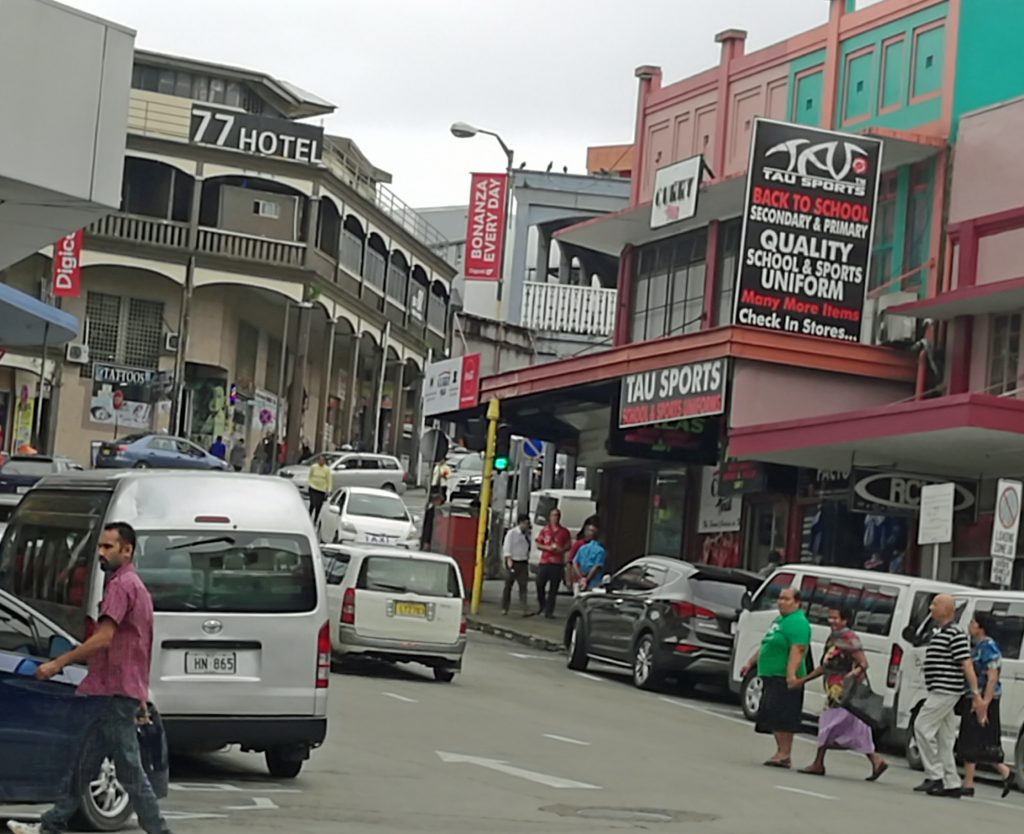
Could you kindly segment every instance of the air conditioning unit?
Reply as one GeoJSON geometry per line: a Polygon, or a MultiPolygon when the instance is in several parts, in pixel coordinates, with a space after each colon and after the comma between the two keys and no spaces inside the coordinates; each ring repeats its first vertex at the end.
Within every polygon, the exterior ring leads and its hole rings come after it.
{"type": "Polygon", "coordinates": [[[180,338],[178,333],[165,333],[164,352],[171,354],[176,354],[179,349],[180,338]]]}
{"type": "Polygon", "coordinates": [[[80,343],[68,343],[66,346],[65,355],[66,361],[70,363],[84,365],[89,363],[89,349],[87,345],[80,343]]]}
{"type": "Polygon", "coordinates": [[[878,297],[879,335],[879,340],[882,344],[891,345],[908,345],[914,343],[917,338],[917,319],[912,316],[883,314],[888,308],[915,301],[917,297],[916,293],[900,292],[890,292],[878,297]]]}

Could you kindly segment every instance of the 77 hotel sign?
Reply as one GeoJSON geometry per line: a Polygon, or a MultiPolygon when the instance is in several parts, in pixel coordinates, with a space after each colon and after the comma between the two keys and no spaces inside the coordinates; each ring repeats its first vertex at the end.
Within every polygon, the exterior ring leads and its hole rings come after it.
{"type": "Polygon", "coordinates": [[[880,139],[758,119],[753,133],[736,290],[735,323],[755,328],[855,342],[860,340],[863,309],[867,289],[882,151],[880,139]]]}

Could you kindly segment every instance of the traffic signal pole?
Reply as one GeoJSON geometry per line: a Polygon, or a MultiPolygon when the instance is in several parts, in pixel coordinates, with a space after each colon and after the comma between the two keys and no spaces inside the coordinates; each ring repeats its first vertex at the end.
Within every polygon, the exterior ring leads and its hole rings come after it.
{"type": "Polygon", "coordinates": [[[475,615],[479,613],[482,595],[485,567],[485,547],[488,529],[492,496],[492,478],[494,471],[494,461],[500,413],[500,400],[494,399],[489,402],[487,414],[488,427],[482,480],[475,560],[475,565],[471,604],[471,612],[475,615]]]}

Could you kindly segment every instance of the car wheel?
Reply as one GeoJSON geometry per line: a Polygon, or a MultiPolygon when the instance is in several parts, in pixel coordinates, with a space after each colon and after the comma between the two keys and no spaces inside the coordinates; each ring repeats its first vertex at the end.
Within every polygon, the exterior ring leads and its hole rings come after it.
{"type": "Polygon", "coordinates": [[[79,809],[72,823],[73,827],[85,830],[106,832],[119,830],[126,825],[132,813],[129,796],[116,777],[116,769],[114,763],[108,758],[104,758],[99,764],[87,766],[80,781],[79,809]]]}
{"type": "Polygon", "coordinates": [[[449,683],[454,680],[456,673],[454,670],[448,667],[433,667],[433,676],[437,682],[445,683],[449,683]]]}
{"type": "Polygon", "coordinates": [[[270,775],[276,778],[287,779],[292,779],[298,776],[304,763],[304,759],[295,755],[293,750],[278,748],[270,748],[265,753],[265,759],[270,775]]]}
{"type": "Polygon", "coordinates": [[[395,493],[397,492],[397,488],[391,483],[386,483],[382,485],[381,489],[395,493]]]}
{"type": "Polygon", "coordinates": [[[645,690],[653,690],[659,687],[662,677],[656,666],[655,653],[655,642],[652,635],[644,634],[639,639],[634,647],[633,668],[633,683],[637,688],[645,690]]]}
{"type": "Polygon", "coordinates": [[[150,464],[145,461],[139,461],[134,464],[133,468],[141,469],[145,469],[150,468],[150,464]]]}
{"type": "Polygon", "coordinates": [[[741,705],[744,716],[751,721],[756,721],[759,713],[764,692],[764,684],[762,678],[752,671],[743,681],[740,694],[741,705]]]}
{"type": "Polygon", "coordinates": [[[568,658],[567,663],[568,668],[577,671],[584,671],[588,664],[588,657],[586,649],[586,637],[582,617],[576,616],[571,623],[567,645],[568,658]]]}

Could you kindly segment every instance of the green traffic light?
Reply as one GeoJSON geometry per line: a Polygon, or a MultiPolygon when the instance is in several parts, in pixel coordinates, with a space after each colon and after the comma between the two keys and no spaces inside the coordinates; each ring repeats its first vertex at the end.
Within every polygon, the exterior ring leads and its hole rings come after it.
{"type": "Polygon", "coordinates": [[[493,466],[496,471],[506,471],[508,468],[510,463],[510,459],[504,456],[500,456],[495,458],[493,466]]]}

